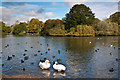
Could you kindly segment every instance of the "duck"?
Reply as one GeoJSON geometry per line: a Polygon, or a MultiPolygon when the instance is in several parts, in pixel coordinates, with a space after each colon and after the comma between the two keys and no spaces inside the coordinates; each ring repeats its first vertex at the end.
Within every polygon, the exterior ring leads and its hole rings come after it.
{"type": "Polygon", "coordinates": [[[111,47],[113,47],[112,43],[110,46],[111,47]]]}
{"type": "Polygon", "coordinates": [[[109,54],[112,55],[112,52],[109,54]]]}
{"type": "Polygon", "coordinates": [[[65,71],[66,69],[66,67],[64,65],[60,64],[58,64],[57,60],[53,66],[54,69],[58,71],[65,71]]]}
{"type": "Polygon", "coordinates": [[[40,68],[45,69],[49,69],[50,67],[50,61],[49,60],[45,60],[45,62],[40,62],[39,64],[40,68]]]}

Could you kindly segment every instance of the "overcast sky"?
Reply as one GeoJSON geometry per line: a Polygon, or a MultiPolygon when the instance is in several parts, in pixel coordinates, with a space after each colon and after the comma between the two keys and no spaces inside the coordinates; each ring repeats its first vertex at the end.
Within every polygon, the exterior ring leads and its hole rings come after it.
{"type": "Polygon", "coordinates": [[[89,2],[89,0],[85,0],[82,2],[74,2],[71,0],[69,0],[69,3],[68,0],[64,0],[60,2],[39,2],[41,1],[37,2],[22,2],[23,0],[19,1],[21,2],[16,2],[16,0],[13,1],[15,2],[7,2],[8,1],[6,0],[6,2],[1,2],[3,3],[1,4],[0,5],[0,10],[2,10],[2,15],[0,12],[0,20],[4,21],[7,25],[11,25],[15,23],[16,20],[23,21],[21,22],[26,21],[27,21],[31,19],[32,18],[38,18],[38,19],[43,21],[44,22],[48,19],[57,19],[55,18],[62,19],[64,17],[67,12],[69,12],[70,9],[73,5],[78,4],[84,3],[86,6],[90,7],[93,12],[94,13],[95,13],[96,18],[98,18],[102,20],[109,17],[112,14],[118,11],[118,4],[117,0],[112,0],[108,2],[98,2],[92,1],[94,2],[89,2]],[[2,16],[2,20],[1,18],[2,16]]]}

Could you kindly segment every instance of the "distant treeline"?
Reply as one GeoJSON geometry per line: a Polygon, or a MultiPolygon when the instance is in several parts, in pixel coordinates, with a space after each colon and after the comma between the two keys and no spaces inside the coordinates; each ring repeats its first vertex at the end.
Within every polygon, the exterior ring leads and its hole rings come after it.
{"type": "Polygon", "coordinates": [[[50,19],[46,20],[46,22],[39,21],[39,19],[35,18],[32,19],[26,23],[27,22],[23,22],[15,21],[17,22],[13,25],[9,26],[5,26],[5,24],[4,22],[0,22],[0,26],[2,29],[2,34],[6,34],[21,35],[30,34],[39,35],[56,36],[87,36],[104,35],[120,35],[119,26],[118,24],[120,23],[119,17],[120,12],[115,12],[114,14],[110,15],[110,17],[102,21],[97,18],[95,18],[95,14],[93,13],[92,13],[91,9],[83,4],[77,5],[79,4],[75,5],[74,5],[62,20],[58,19],[50,19]]]}

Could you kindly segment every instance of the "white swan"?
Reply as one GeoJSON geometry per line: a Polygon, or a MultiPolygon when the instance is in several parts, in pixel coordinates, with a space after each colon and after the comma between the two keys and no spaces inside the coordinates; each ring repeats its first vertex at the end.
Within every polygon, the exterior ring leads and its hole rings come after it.
{"type": "Polygon", "coordinates": [[[39,65],[42,69],[46,69],[50,68],[50,64],[49,60],[44,61],[46,62],[40,62],[39,65]]]}
{"type": "Polygon", "coordinates": [[[66,69],[66,67],[64,65],[60,64],[57,63],[59,62],[55,62],[55,64],[53,66],[54,69],[58,71],[65,71],[66,69]]]}

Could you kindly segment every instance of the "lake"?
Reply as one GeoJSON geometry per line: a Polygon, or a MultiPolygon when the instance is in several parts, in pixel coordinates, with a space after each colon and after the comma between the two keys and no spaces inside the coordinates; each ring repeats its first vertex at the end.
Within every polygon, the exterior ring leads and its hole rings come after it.
{"type": "Polygon", "coordinates": [[[114,36],[92,37],[51,37],[29,36],[19,37],[11,36],[7,36],[3,38],[2,39],[2,64],[4,64],[4,66],[2,68],[2,73],[3,73],[10,76],[14,75],[29,74],[30,74],[42,77],[43,78],[118,78],[118,61],[116,61],[116,58],[118,58],[118,36],[114,36]],[[48,69],[50,70],[42,70],[39,66],[40,59],[44,60],[43,59],[45,58],[49,60],[50,60],[51,66],[53,63],[51,62],[56,61],[58,60],[56,59],[60,59],[62,60],[57,62],[60,63],[61,63],[67,67],[67,70],[64,72],[56,72],[52,67],[52,66],[48,69]],[[29,56],[28,60],[25,60],[24,63],[20,63],[22,59],[23,61],[25,56],[29,56]],[[8,56],[13,58],[11,60],[7,60],[8,58],[8,56]],[[108,71],[112,68],[115,70],[112,72],[108,71]],[[60,54],[59,55],[58,50],[60,50],[60,54]],[[51,57],[54,56],[55,56],[55,58],[51,57]],[[13,54],[14,56],[14,57],[12,56],[13,54]],[[111,55],[109,54],[112,53],[111,55]],[[22,69],[24,68],[25,70],[22,69]]]}

